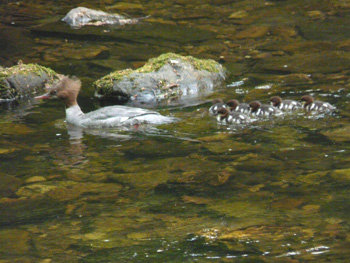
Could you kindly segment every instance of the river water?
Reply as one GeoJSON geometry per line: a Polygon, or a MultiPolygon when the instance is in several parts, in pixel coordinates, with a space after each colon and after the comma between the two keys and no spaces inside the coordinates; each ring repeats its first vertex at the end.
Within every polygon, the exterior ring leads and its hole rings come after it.
{"type": "Polygon", "coordinates": [[[74,75],[82,79],[84,87],[78,100],[83,110],[87,112],[101,106],[93,97],[92,82],[114,70],[140,67],[150,58],[169,52],[217,60],[227,69],[227,81],[222,90],[208,98],[237,99],[247,102],[256,99],[266,102],[274,95],[299,100],[302,95],[309,94],[337,106],[337,111],[330,115],[308,115],[302,112],[256,122],[251,126],[239,128],[220,125],[207,113],[211,103],[188,107],[158,109],[164,114],[171,114],[181,119],[179,123],[135,132],[123,132],[116,130],[79,130],[64,123],[64,107],[59,101],[37,102],[30,101],[0,110],[0,262],[281,262],[348,262],[350,239],[350,163],[349,86],[350,70],[350,3],[345,1],[253,1],[188,1],[184,0],[119,2],[114,0],[94,1],[9,1],[0,2],[0,66],[14,66],[20,59],[24,63],[38,63],[63,74],[74,75]],[[81,6],[140,17],[151,15],[142,24],[117,27],[70,29],[59,20],[71,9],[81,6]]]}

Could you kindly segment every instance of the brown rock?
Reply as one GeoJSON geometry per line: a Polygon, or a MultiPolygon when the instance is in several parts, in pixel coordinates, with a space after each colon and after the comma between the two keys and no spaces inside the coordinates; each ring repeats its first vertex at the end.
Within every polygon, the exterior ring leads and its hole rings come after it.
{"type": "Polygon", "coordinates": [[[240,39],[253,38],[253,39],[260,38],[264,36],[268,33],[269,29],[269,27],[259,26],[253,26],[236,34],[235,37],[236,39],[240,39]]]}

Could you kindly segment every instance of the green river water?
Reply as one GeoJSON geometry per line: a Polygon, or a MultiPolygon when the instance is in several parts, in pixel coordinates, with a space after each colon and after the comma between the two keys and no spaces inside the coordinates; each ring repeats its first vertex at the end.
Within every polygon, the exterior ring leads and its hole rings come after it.
{"type": "Polygon", "coordinates": [[[33,262],[264,262],[349,262],[350,254],[350,107],[349,103],[350,57],[350,1],[343,0],[227,1],[191,1],[183,0],[149,1],[139,0],[122,2],[113,0],[91,1],[13,1],[0,1],[0,65],[6,67],[14,65],[19,61],[43,65],[63,74],[74,75],[82,80],[83,88],[78,100],[84,112],[101,107],[93,97],[92,83],[113,70],[140,67],[150,58],[169,52],[219,61],[227,70],[227,81],[220,91],[207,98],[237,99],[248,102],[256,99],[266,102],[274,95],[299,100],[302,95],[309,94],[337,106],[337,111],[331,115],[310,115],[300,112],[279,118],[258,121],[248,127],[239,128],[219,125],[208,113],[209,103],[188,107],[159,109],[162,114],[170,114],[181,119],[178,123],[136,132],[123,132],[116,130],[80,130],[66,125],[64,107],[59,101],[27,102],[0,110],[0,263],[33,262]],[[72,30],[59,21],[69,10],[81,6],[138,17],[151,16],[140,24],[120,27],[90,27],[72,30]]]}

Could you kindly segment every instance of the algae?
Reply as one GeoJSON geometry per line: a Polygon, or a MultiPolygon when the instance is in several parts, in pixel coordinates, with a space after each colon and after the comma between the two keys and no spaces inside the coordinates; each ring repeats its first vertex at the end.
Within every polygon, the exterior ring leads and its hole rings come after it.
{"type": "Polygon", "coordinates": [[[0,68],[0,98],[5,101],[18,99],[30,93],[34,93],[35,88],[39,87],[43,87],[45,82],[53,82],[57,77],[57,73],[50,69],[36,64],[23,64],[20,60],[19,64],[9,68],[0,68]],[[27,92],[32,90],[33,92],[27,92]]]}
{"type": "Polygon", "coordinates": [[[209,72],[219,73],[220,71],[218,65],[216,61],[210,59],[204,60],[198,59],[191,56],[184,56],[177,54],[169,52],[161,55],[158,57],[149,59],[149,60],[145,65],[140,68],[134,70],[130,69],[119,70],[111,73],[102,78],[94,83],[96,89],[104,88],[107,92],[111,90],[114,82],[117,82],[121,80],[125,77],[128,77],[132,73],[147,73],[154,72],[158,70],[166,64],[171,62],[171,60],[181,60],[190,64],[197,70],[205,70],[209,72]]]}

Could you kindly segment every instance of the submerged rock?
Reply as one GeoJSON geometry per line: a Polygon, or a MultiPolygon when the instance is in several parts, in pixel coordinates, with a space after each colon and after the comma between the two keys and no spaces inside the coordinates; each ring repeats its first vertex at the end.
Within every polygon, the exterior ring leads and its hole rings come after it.
{"type": "Polygon", "coordinates": [[[25,97],[31,97],[35,94],[43,91],[46,83],[52,83],[58,78],[56,73],[52,70],[36,64],[21,64],[8,68],[0,68],[0,103],[15,101],[17,101],[25,97]]]}
{"type": "Polygon", "coordinates": [[[112,24],[116,25],[133,24],[137,23],[141,19],[129,19],[125,17],[118,14],[110,14],[102,11],[96,10],[91,9],[83,7],[78,7],[69,11],[67,14],[62,20],[72,27],[76,27],[78,28],[87,25],[97,26],[104,25],[112,24]]]}
{"type": "Polygon", "coordinates": [[[220,64],[212,60],[202,60],[194,58],[190,56],[183,56],[172,53],[165,53],[156,58],[151,59],[142,67],[135,70],[128,69],[113,72],[94,83],[96,91],[95,96],[103,100],[111,102],[126,101],[130,100],[132,105],[145,105],[149,106],[166,105],[184,105],[197,102],[209,95],[219,88],[225,79],[225,70],[220,64]]]}

